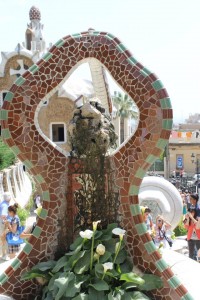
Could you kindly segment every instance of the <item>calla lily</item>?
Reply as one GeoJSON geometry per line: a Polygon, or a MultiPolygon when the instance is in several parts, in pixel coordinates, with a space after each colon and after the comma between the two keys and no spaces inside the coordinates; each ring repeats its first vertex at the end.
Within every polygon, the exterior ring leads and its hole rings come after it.
{"type": "Polygon", "coordinates": [[[109,262],[103,264],[104,272],[105,274],[107,271],[108,270],[112,270],[113,268],[113,263],[109,262]]]}
{"type": "Polygon", "coordinates": [[[98,224],[102,221],[100,220],[93,222],[93,230],[96,231],[97,229],[98,224]]]}
{"type": "Polygon", "coordinates": [[[119,236],[120,238],[120,240],[122,240],[126,232],[127,231],[120,228],[114,228],[112,231],[112,233],[119,236]]]}
{"type": "Polygon", "coordinates": [[[82,238],[87,239],[91,239],[93,235],[93,231],[89,230],[84,230],[86,231],[80,231],[80,233],[79,233],[82,238]]]}
{"type": "Polygon", "coordinates": [[[99,244],[96,249],[96,253],[100,255],[100,256],[104,255],[105,251],[105,246],[103,244],[99,244]]]}

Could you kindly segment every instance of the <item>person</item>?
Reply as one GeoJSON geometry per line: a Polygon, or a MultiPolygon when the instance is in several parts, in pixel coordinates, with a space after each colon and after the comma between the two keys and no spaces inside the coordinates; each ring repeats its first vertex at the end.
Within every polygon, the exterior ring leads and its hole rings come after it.
{"type": "Polygon", "coordinates": [[[192,259],[196,260],[196,254],[200,248],[200,223],[199,225],[200,220],[197,220],[197,212],[196,208],[191,206],[187,214],[185,215],[185,219],[183,220],[184,226],[187,230],[187,237],[189,253],[189,257],[192,259]]]}
{"type": "Polygon", "coordinates": [[[187,207],[188,210],[190,206],[191,205],[190,200],[190,195],[188,191],[189,190],[185,190],[185,200],[187,207]]]}
{"type": "Polygon", "coordinates": [[[155,244],[159,249],[159,247],[162,243],[163,247],[164,248],[168,248],[172,246],[172,241],[170,236],[171,234],[170,232],[171,226],[172,225],[165,220],[164,220],[162,216],[158,215],[156,219],[155,230],[155,235],[154,240],[155,244]]]}
{"type": "Polygon", "coordinates": [[[190,197],[190,203],[191,207],[195,207],[196,211],[197,217],[200,217],[200,209],[198,203],[199,198],[198,194],[191,194],[190,197]]]}
{"type": "MultiPolygon", "coordinates": [[[[17,211],[18,205],[16,202],[15,204],[8,207],[8,215],[10,219],[9,219],[5,222],[8,228],[8,231],[13,233],[13,239],[17,239],[16,240],[19,238],[18,231],[18,230],[20,226],[20,220],[17,214],[17,211]]],[[[20,245],[18,244],[14,245],[9,245],[8,247],[8,251],[10,259],[15,257],[17,253],[20,249],[20,245]]]]}
{"type": "Polygon", "coordinates": [[[143,221],[145,224],[150,235],[152,235],[154,231],[154,225],[153,223],[151,213],[150,215],[151,211],[150,208],[149,208],[146,206],[141,206],[140,209],[141,207],[142,218],[143,216],[143,221]]]}
{"type": "Polygon", "coordinates": [[[185,194],[182,190],[179,190],[182,200],[183,204],[183,214],[184,216],[187,212],[187,207],[186,201],[185,197],[186,199],[185,194]]]}
{"type": "Polygon", "coordinates": [[[1,258],[5,260],[9,259],[8,258],[6,254],[7,252],[7,246],[5,237],[5,233],[6,227],[5,222],[8,214],[8,210],[9,204],[11,200],[11,196],[9,192],[5,192],[3,196],[3,200],[4,199],[0,204],[0,245],[2,257],[1,258]]]}

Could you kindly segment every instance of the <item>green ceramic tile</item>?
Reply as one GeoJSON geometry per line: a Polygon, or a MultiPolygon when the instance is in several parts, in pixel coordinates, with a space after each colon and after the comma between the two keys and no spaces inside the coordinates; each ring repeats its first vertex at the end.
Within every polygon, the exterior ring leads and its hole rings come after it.
{"type": "Polygon", "coordinates": [[[135,65],[139,62],[133,57],[131,57],[126,60],[133,65],[135,65]]]}
{"type": "Polygon", "coordinates": [[[3,120],[7,120],[8,118],[8,111],[3,109],[1,109],[0,114],[0,119],[3,120]]]}
{"type": "Polygon", "coordinates": [[[20,86],[25,82],[25,79],[21,76],[15,81],[15,85],[20,86]]]}
{"type": "Polygon", "coordinates": [[[66,42],[62,39],[61,39],[55,43],[55,46],[58,48],[62,46],[64,46],[62,45],[66,42]]]}
{"type": "Polygon", "coordinates": [[[171,287],[175,289],[181,284],[180,280],[175,276],[171,277],[173,278],[168,279],[168,281],[171,287]]]}
{"type": "Polygon", "coordinates": [[[74,34],[70,35],[74,38],[79,38],[83,36],[79,33],[74,34]]]}
{"type": "Polygon", "coordinates": [[[30,162],[32,161],[26,160],[22,162],[24,163],[23,164],[29,169],[31,169],[33,166],[34,165],[30,162]]]}
{"type": "Polygon", "coordinates": [[[48,213],[49,212],[45,209],[42,209],[40,214],[40,218],[45,219],[48,213]]]}
{"type": "Polygon", "coordinates": [[[139,168],[136,173],[135,176],[136,177],[140,178],[141,179],[145,176],[146,172],[146,171],[141,168],[139,168]]]}
{"type": "Polygon", "coordinates": [[[135,216],[141,214],[141,210],[139,205],[137,204],[131,204],[130,207],[131,212],[133,216],[135,216]]]}
{"type": "Polygon", "coordinates": [[[159,139],[157,142],[156,147],[160,149],[164,150],[164,149],[168,143],[168,140],[163,139],[159,139]]]}
{"type": "Polygon", "coordinates": [[[156,80],[156,81],[152,83],[153,88],[157,91],[161,90],[163,87],[164,89],[164,87],[161,81],[160,80],[156,80]]]}
{"type": "Polygon", "coordinates": [[[148,76],[153,73],[145,67],[141,70],[140,69],[140,73],[144,76],[147,77],[148,76]]]}
{"type": "Polygon", "coordinates": [[[156,260],[156,265],[159,271],[161,272],[168,268],[168,266],[166,262],[162,259],[161,259],[157,261],[156,260]]]}
{"type": "Polygon", "coordinates": [[[157,158],[156,156],[150,154],[147,158],[146,161],[147,162],[151,164],[154,163],[157,158]]]}
{"type": "Polygon", "coordinates": [[[49,53],[47,53],[41,58],[47,62],[53,55],[54,54],[47,52],[49,53]]]}
{"type": "Polygon", "coordinates": [[[29,69],[29,70],[33,75],[37,70],[38,72],[39,67],[37,65],[33,64],[29,69]]]}
{"type": "Polygon", "coordinates": [[[171,109],[172,108],[170,98],[164,98],[160,100],[161,106],[163,109],[171,109]]]}
{"type": "Polygon", "coordinates": [[[11,263],[12,268],[15,270],[20,266],[22,262],[17,258],[11,263]]]}
{"type": "Polygon", "coordinates": [[[36,179],[38,183],[44,183],[44,181],[43,177],[39,174],[40,175],[36,175],[35,178],[36,179]]]}
{"type": "MultiPolygon", "coordinates": [[[[195,300],[194,298],[188,293],[181,297],[181,300],[195,300]]],[[[196,300],[197,300],[197,299],[196,300]]]]}
{"type": "Polygon", "coordinates": [[[23,252],[27,254],[27,255],[31,252],[32,248],[32,245],[31,244],[27,242],[24,248],[23,247],[23,252]]]}
{"type": "Polygon", "coordinates": [[[94,31],[91,33],[95,36],[101,35],[100,34],[100,32],[98,31],[94,31]]]}
{"type": "Polygon", "coordinates": [[[129,195],[138,195],[139,191],[139,187],[134,185],[131,185],[129,192],[129,195]]]}
{"type": "Polygon", "coordinates": [[[49,191],[44,191],[42,195],[44,196],[42,196],[43,200],[50,201],[50,198],[49,191]]]}
{"type": "Polygon", "coordinates": [[[139,224],[136,224],[135,226],[137,231],[139,235],[142,235],[147,232],[147,228],[145,224],[143,223],[139,224]]]}
{"type": "Polygon", "coordinates": [[[146,249],[149,254],[155,251],[156,250],[158,249],[156,248],[154,243],[151,241],[148,242],[144,244],[144,245],[146,249]]]}
{"type": "Polygon", "coordinates": [[[15,155],[17,155],[21,152],[17,146],[12,146],[11,148],[15,155]]]}
{"type": "Polygon", "coordinates": [[[168,130],[172,129],[173,121],[172,119],[163,119],[162,124],[162,128],[168,130]]]}
{"type": "Polygon", "coordinates": [[[13,98],[14,94],[11,92],[7,92],[4,100],[5,101],[11,102],[13,98]]]}
{"type": "Polygon", "coordinates": [[[36,226],[33,232],[33,235],[38,238],[40,236],[42,229],[40,227],[36,226]]]}
{"type": "Polygon", "coordinates": [[[118,46],[117,44],[117,48],[120,52],[124,53],[122,52],[126,51],[126,48],[121,42],[118,46]]]}
{"type": "Polygon", "coordinates": [[[11,138],[10,132],[8,128],[4,129],[3,128],[1,133],[3,138],[3,139],[7,139],[11,138]]]}
{"type": "Polygon", "coordinates": [[[105,36],[109,39],[112,40],[116,37],[115,36],[109,33],[105,36]]]}
{"type": "Polygon", "coordinates": [[[0,284],[2,285],[8,280],[8,276],[7,275],[3,273],[4,274],[0,275],[0,284]]]}

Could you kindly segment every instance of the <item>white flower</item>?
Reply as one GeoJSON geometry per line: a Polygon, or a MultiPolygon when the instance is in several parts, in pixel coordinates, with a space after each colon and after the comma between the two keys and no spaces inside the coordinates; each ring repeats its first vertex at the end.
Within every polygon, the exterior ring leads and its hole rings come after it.
{"type": "Polygon", "coordinates": [[[89,230],[84,230],[86,231],[82,231],[79,233],[82,238],[87,239],[91,239],[93,235],[93,231],[89,230]]]}
{"type": "Polygon", "coordinates": [[[104,269],[104,273],[108,272],[106,271],[108,270],[112,270],[113,268],[113,263],[109,262],[103,264],[104,269]]]}
{"type": "Polygon", "coordinates": [[[112,231],[112,233],[119,236],[120,238],[120,240],[122,240],[126,232],[127,231],[120,228],[114,228],[112,231]]]}
{"type": "Polygon", "coordinates": [[[102,220],[97,220],[99,221],[93,222],[93,230],[96,231],[97,230],[97,226],[101,221],[102,220]]]}
{"type": "Polygon", "coordinates": [[[104,256],[105,250],[105,246],[103,244],[99,244],[96,249],[96,253],[102,256],[103,254],[104,256]]]}

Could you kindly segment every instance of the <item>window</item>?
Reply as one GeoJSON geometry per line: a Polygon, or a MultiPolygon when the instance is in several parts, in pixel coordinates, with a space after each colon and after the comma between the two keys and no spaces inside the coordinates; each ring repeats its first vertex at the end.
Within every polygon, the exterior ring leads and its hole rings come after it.
{"type": "Polygon", "coordinates": [[[66,141],[66,131],[65,124],[63,123],[52,123],[51,126],[51,133],[50,135],[53,142],[58,143],[65,143],[66,141]]]}

